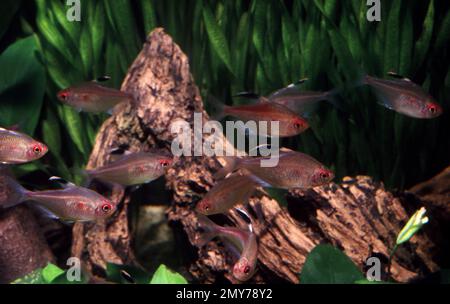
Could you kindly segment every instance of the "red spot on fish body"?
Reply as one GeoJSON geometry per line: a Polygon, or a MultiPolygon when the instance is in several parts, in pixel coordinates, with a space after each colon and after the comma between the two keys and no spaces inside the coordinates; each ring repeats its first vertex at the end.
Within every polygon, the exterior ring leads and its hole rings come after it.
{"type": "Polygon", "coordinates": [[[78,201],[80,202],[77,202],[75,206],[77,207],[75,208],[79,210],[83,210],[85,209],[85,205],[84,202],[78,201]]]}

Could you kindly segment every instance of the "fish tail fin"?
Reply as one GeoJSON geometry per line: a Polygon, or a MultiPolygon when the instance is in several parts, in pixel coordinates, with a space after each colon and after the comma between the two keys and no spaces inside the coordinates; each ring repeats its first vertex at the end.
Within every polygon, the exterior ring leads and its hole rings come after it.
{"type": "Polygon", "coordinates": [[[226,115],[226,111],[229,106],[226,105],[217,98],[211,95],[209,95],[205,98],[207,99],[208,113],[210,114],[210,118],[214,120],[219,120],[223,119],[226,115]]]}
{"type": "Polygon", "coordinates": [[[75,174],[79,176],[80,176],[83,181],[82,185],[84,186],[82,187],[88,187],[91,183],[94,178],[94,174],[95,170],[91,170],[80,168],[76,168],[75,170],[75,174]]]}
{"type": "Polygon", "coordinates": [[[197,214],[197,216],[199,228],[201,228],[202,232],[198,232],[195,237],[195,242],[197,246],[202,247],[204,246],[215,237],[218,236],[219,232],[218,225],[216,224],[212,221],[206,216],[202,214],[197,214]]]}
{"type": "Polygon", "coordinates": [[[215,180],[219,180],[224,178],[225,177],[229,174],[236,170],[239,165],[240,161],[239,157],[233,156],[224,156],[225,162],[225,166],[218,170],[213,176],[215,180]]]}
{"type": "Polygon", "coordinates": [[[28,199],[28,195],[30,192],[21,186],[16,180],[9,176],[5,175],[0,175],[0,206],[6,208],[14,206],[19,204],[23,202],[28,199]]]}

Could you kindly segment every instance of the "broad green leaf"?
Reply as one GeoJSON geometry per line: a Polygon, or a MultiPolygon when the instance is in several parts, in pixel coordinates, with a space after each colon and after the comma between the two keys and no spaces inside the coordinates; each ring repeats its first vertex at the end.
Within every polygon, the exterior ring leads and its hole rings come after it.
{"type": "Polygon", "coordinates": [[[358,280],[363,280],[364,276],[358,268],[344,253],[330,245],[326,244],[327,245],[318,245],[309,253],[300,275],[300,282],[304,284],[351,284],[358,280]]]}
{"type": "Polygon", "coordinates": [[[6,49],[0,56],[0,69],[2,72],[0,75],[0,111],[2,114],[0,117],[0,125],[5,126],[19,124],[22,131],[32,135],[37,125],[42,105],[46,82],[44,69],[36,57],[37,47],[35,35],[19,40],[6,49]]]}
{"type": "Polygon", "coordinates": [[[158,267],[158,268],[154,274],[150,282],[150,284],[186,284],[188,283],[185,278],[184,278],[179,274],[168,269],[164,264],[163,264],[158,267]]]}
{"type": "Polygon", "coordinates": [[[42,271],[42,277],[45,282],[50,283],[57,277],[65,272],[64,271],[64,270],[53,264],[49,263],[42,271]]]}

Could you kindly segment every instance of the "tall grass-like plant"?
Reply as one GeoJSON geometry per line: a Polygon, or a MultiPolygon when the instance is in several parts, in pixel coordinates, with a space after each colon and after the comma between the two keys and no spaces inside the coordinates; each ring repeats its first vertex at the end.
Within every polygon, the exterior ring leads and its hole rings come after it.
{"type": "Polygon", "coordinates": [[[450,22],[449,3],[434,0],[418,1],[381,1],[381,22],[369,22],[366,18],[367,6],[364,0],[340,1],[331,0],[273,1],[128,1],[124,0],[82,1],[82,22],[69,22],[65,17],[67,7],[64,1],[36,0],[37,12],[34,29],[39,38],[41,53],[48,77],[45,102],[38,127],[52,145],[52,166],[55,173],[70,175],[74,168],[85,166],[98,128],[104,117],[81,113],[60,104],[55,97],[57,90],[78,82],[88,80],[106,74],[112,77],[111,86],[118,88],[129,66],[139,51],[147,33],[157,26],[163,26],[189,56],[194,77],[204,96],[211,94],[229,104],[238,104],[246,101],[231,97],[239,91],[253,91],[264,95],[305,77],[310,78],[300,89],[326,90],[342,86],[340,99],[347,114],[343,115],[327,104],[322,104],[310,119],[312,129],[299,136],[285,141],[285,145],[310,154],[333,168],[339,177],[346,175],[367,174],[384,181],[390,186],[402,188],[430,177],[449,163],[450,140],[447,133],[450,127],[449,112],[450,88],[449,55],[450,22]],[[440,118],[428,121],[409,118],[395,113],[377,105],[373,94],[366,88],[351,87],[363,73],[385,78],[388,71],[395,71],[411,78],[432,94],[443,106],[446,113],[440,118]]]}

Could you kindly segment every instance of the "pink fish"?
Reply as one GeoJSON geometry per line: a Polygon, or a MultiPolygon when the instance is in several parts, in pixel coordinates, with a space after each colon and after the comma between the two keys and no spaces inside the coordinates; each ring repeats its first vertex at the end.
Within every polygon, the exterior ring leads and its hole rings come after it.
{"type": "Polygon", "coordinates": [[[87,175],[91,178],[107,182],[115,183],[126,186],[147,183],[154,180],[163,175],[173,162],[173,158],[166,156],[148,152],[138,152],[124,155],[111,163],[99,168],[91,170],[86,170],[87,175]]]}
{"type": "Polygon", "coordinates": [[[215,237],[219,237],[229,242],[240,251],[240,256],[237,262],[234,264],[232,272],[234,277],[238,280],[243,282],[248,280],[252,277],[256,270],[258,248],[256,236],[253,232],[241,228],[233,227],[225,227],[217,225],[204,215],[198,213],[198,223],[203,232],[196,235],[196,242],[200,248],[204,246],[215,237]]]}
{"type": "MultiPolygon", "coordinates": [[[[442,107],[434,101],[433,97],[428,94],[418,85],[407,78],[388,80],[377,78],[366,75],[363,79],[362,83],[370,86],[375,92],[379,99],[379,103],[384,106],[399,113],[415,118],[428,119],[434,118],[440,116],[443,111],[442,107]]],[[[402,77],[393,73],[389,73],[395,77],[402,77]]]]}
{"type": "Polygon", "coordinates": [[[131,95],[129,94],[115,89],[102,86],[97,83],[92,81],[76,85],[62,90],[56,95],[60,101],[81,111],[96,113],[105,112],[109,111],[117,104],[122,102],[131,101],[132,99],[131,95]]]}
{"type": "Polygon", "coordinates": [[[219,109],[219,113],[216,118],[219,119],[225,116],[233,116],[244,121],[254,121],[258,124],[261,122],[267,122],[267,132],[260,128],[257,130],[258,134],[264,136],[269,136],[288,137],[297,135],[309,128],[308,122],[303,118],[285,106],[269,102],[265,99],[258,103],[248,105],[230,106],[224,105],[217,101],[212,100],[212,104],[217,106],[219,109]],[[274,133],[272,131],[272,126],[271,121],[275,121],[278,122],[279,128],[278,132],[274,133]]]}
{"type": "Polygon", "coordinates": [[[6,129],[0,127],[0,164],[19,164],[28,162],[39,159],[47,153],[48,149],[46,145],[40,142],[35,140],[29,136],[20,132],[6,129]]]}
{"type": "Polygon", "coordinates": [[[254,191],[258,183],[253,180],[250,176],[236,174],[219,182],[215,185],[210,190],[201,201],[196,204],[196,211],[205,215],[209,215],[221,213],[225,213],[234,206],[240,203],[245,204],[254,191]]]}
{"type": "Polygon", "coordinates": [[[116,205],[112,203],[107,199],[99,194],[89,189],[77,186],[71,183],[66,184],[63,189],[39,191],[29,191],[22,187],[19,183],[9,176],[3,175],[0,178],[0,207],[6,208],[16,205],[25,201],[32,201],[47,212],[52,217],[61,219],[61,220],[70,222],[77,221],[93,221],[106,218],[112,215],[116,209],[116,205]]]}
{"type": "Polygon", "coordinates": [[[303,153],[292,151],[280,151],[279,155],[277,158],[278,164],[274,167],[267,167],[261,166],[261,160],[269,158],[255,157],[248,157],[242,158],[232,157],[228,157],[226,166],[216,173],[217,178],[225,176],[229,173],[239,169],[243,169],[259,179],[262,186],[286,189],[301,188],[309,188],[318,186],[329,183],[334,177],[334,173],[312,157],[303,153]]]}

